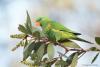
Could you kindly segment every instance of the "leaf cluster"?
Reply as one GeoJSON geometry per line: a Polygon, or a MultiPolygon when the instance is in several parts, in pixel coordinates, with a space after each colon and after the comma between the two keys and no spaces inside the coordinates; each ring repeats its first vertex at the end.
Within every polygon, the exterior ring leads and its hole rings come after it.
{"type": "MultiPolygon", "coordinates": [[[[22,40],[12,49],[13,51],[17,48],[21,46],[23,47],[23,58],[22,63],[23,63],[31,67],[37,67],[41,66],[46,67],[52,67],[50,66],[55,65],[55,67],[69,67],[67,66],[75,67],[77,64],[78,59],[84,55],[87,51],[85,50],[81,48],[78,44],[73,41],[69,40],[59,40],[60,37],[64,37],[64,33],[57,31],[58,33],[52,34],[53,33],[50,33],[51,37],[54,35],[56,35],[55,39],[56,37],[57,41],[52,41],[46,37],[45,33],[42,33],[44,32],[36,28],[33,28],[31,19],[27,11],[27,16],[26,23],[23,25],[20,24],[18,28],[18,30],[22,33],[20,34],[11,35],[11,38],[16,38],[22,40]],[[58,46],[59,46],[65,49],[65,53],[64,54],[59,52],[56,52],[60,55],[55,57],[55,51],[56,53],[55,49],[56,51],[55,47],[58,46]],[[66,54],[70,51],[74,51],[70,56],[66,56],[66,54]],[[63,59],[64,56],[67,59],[63,59]],[[61,36],[58,36],[58,34],[59,33],[61,36]]],[[[100,50],[95,47],[91,47],[88,51],[98,51],[100,50]]],[[[100,37],[96,37],[95,39],[98,45],[99,44],[100,46],[100,37]]],[[[94,58],[93,59],[91,63],[93,63],[95,61],[99,54],[99,51],[94,58]]]]}

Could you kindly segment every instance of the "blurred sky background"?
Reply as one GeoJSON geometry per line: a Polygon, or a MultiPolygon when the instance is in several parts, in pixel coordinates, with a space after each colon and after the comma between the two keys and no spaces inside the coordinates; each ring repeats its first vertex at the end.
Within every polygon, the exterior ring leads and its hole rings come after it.
{"type": "MultiPolygon", "coordinates": [[[[26,67],[18,62],[23,59],[22,58],[22,52],[21,48],[20,48],[14,52],[11,51],[11,48],[15,46],[16,42],[19,42],[16,40],[12,39],[9,37],[11,33],[12,34],[19,33],[17,29],[18,25],[19,24],[24,23],[26,18],[26,11],[27,9],[30,15],[32,19],[33,18],[37,16],[47,16],[55,20],[60,22],[67,27],[68,27],[73,30],[77,32],[79,32],[83,34],[83,35],[79,37],[81,37],[90,41],[94,42],[94,37],[96,36],[100,36],[100,4],[100,0],[0,0],[0,34],[0,40],[1,38],[0,45],[0,67],[26,67]]],[[[94,63],[94,65],[92,64],[91,66],[90,62],[92,57],[93,59],[93,55],[94,57],[96,53],[94,52],[87,52],[79,61],[77,67],[100,67],[100,64],[97,62],[100,62],[100,55],[94,63]]],[[[85,43],[80,43],[82,48],[86,49],[92,46],[96,46],[96,47],[100,48],[100,47],[95,44],[93,45],[88,44],[89,46],[85,46],[88,45],[85,43]]]]}

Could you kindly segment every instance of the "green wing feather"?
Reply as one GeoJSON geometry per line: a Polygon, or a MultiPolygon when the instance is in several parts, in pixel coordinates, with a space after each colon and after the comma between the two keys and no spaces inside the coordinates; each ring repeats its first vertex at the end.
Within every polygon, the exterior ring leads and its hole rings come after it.
{"type": "Polygon", "coordinates": [[[66,32],[72,33],[76,35],[82,35],[79,33],[77,33],[65,27],[61,24],[58,22],[54,21],[47,17],[40,17],[36,19],[38,20],[36,21],[39,21],[44,28],[45,28],[47,24],[50,24],[52,28],[58,30],[66,32]]]}
{"type": "Polygon", "coordinates": [[[67,40],[75,40],[84,42],[92,44],[94,44],[90,42],[78,37],[74,34],[73,33],[65,32],[53,29],[49,29],[51,30],[46,31],[46,33],[48,36],[48,38],[54,41],[67,40]]]}
{"type": "Polygon", "coordinates": [[[62,31],[72,33],[76,35],[82,35],[79,33],[77,33],[73,31],[68,28],[65,27],[61,24],[59,22],[51,21],[52,28],[62,31]]]}

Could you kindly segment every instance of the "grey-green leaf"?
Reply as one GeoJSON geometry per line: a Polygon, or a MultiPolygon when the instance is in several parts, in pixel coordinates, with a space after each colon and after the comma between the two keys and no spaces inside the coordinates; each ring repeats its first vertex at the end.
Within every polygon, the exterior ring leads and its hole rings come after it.
{"type": "Polygon", "coordinates": [[[67,58],[66,63],[67,61],[66,65],[69,66],[72,62],[74,55],[75,57],[76,52],[74,53],[73,53],[67,58]]]}
{"type": "Polygon", "coordinates": [[[37,60],[40,61],[41,61],[42,58],[44,54],[44,49],[45,45],[43,44],[42,44],[37,51],[37,56],[38,56],[37,60]]]}
{"type": "Polygon", "coordinates": [[[47,51],[49,59],[53,59],[55,50],[54,51],[54,47],[52,43],[50,43],[47,48],[47,51]]]}
{"type": "Polygon", "coordinates": [[[32,50],[33,50],[35,45],[34,42],[30,42],[29,44],[28,42],[28,46],[27,44],[25,48],[24,47],[23,56],[23,60],[26,60],[31,54],[32,50]]]}
{"type": "Polygon", "coordinates": [[[97,53],[95,57],[93,59],[91,63],[92,63],[96,60],[99,55],[99,53],[97,53]]]}
{"type": "Polygon", "coordinates": [[[24,45],[23,42],[24,41],[21,41],[11,50],[14,51],[19,47],[24,45]]]}
{"type": "Polygon", "coordinates": [[[80,48],[80,46],[76,43],[72,41],[66,41],[68,42],[64,42],[63,45],[67,47],[74,48],[80,48]]]}
{"type": "Polygon", "coordinates": [[[19,25],[18,30],[26,34],[28,34],[27,30],[26,29],[23,25],[19,25]]]}
{"type": "Polygon", "coordinates": [[[58,60],[55,64],[55,67],[66,67],[64,66],[68,67],[66,65],[66,61],[65,61],[61,59],[62,60],[58,60]]]}
{"type": "Polygon", "coordinates": [[[99,51],[99,49],[95,47],[91,47],[90,49],[89,47],[89,50],[94,51],[99,51]]]}
{"type": "Polygon", "coordinates": [[[100,37],[95,37],[95,40],[98,45],[100,45],[100,37]]]}
{"type": "Polygon", "coordinates": [[[78,59],[78,54],[77,52],[73,58],[71,65],[71,67],[76,67],[78,59]]]}
{"type": "Polygon", "coordinates": [[[35,53],[36,53],[41,45],[41,43],[40,42],[34,43],[36,42],[31,42],[31,41],[27,44],[29,45],[25,45],[27,46],[24,48],[23,56],[24,54],[23,60],[27,59],[30,55],[31,57],[31,55],[33,49],[35,53]]]}
{"type": "Polygon", "coordinates": [[[31,33],[32,35],[32,26],[30,17],[28,13],[28,10],[27,12],[27,16],[26,25],[25,23],[26,28],[30,35],[31,33]]]}
{"type": "Polygon", "coordinates": [[[55,67],[61,67],[61,61],[59,60],[55,63],[55,67]]]}
{"type": "Polygon", "coordinates": [[[26,39],[24,43],[24,45],[25,43],[24,48],[28,45],[28,40],[26,39]]]}
{"type": "Polygon", "coordinates": [[[26,37],[26,34],[13,34],[15,35],[10,35],[11,38],[23,39],[26,37]]]}

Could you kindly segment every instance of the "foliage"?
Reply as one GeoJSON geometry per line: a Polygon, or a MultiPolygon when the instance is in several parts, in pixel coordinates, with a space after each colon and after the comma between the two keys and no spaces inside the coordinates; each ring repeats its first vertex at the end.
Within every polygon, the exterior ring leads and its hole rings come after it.
{"type": "MultiPolygon", "coordinates": [[[[41,66],[46,67],[50,67],[55,64],[55,67],[69,67],[67,66],[75,67],[77,64],[78,59],[82,56],[83,56],[83,54],[87,52],[86,50],[82,49],[78,44],[73,41],[69,40],[70,39],[64,40],[60,40],[60,37],[66,37],[64,36],[69,37],[65,34],[68,32],[64,33],[61,31],[52,29],[52,31],[57,32],[55,33],[56,34],[50,33],[48,34],[52,37],[47,38],[49,37],[46,37],[45,33],[42,31],[33,26],[32,25],[33,22],[31,22],[31,19],[27,11],[27,19],[25,25],[19,25],[18,30],[22,33],[20,34],[11,35],[11,38],[15,38],[20,39],[22,40],[12,49],[13,51],[17,49],[16,48],[20,47],[21,45],[23,48],[23,60],[21,62],[31,67],[37,67],[41,66]],[[55,53],[56,52],[55,49],[56,51],[55,47],[58,46],[59,46],[65,49],[65,53],[64,54],[59,52],[58,51],[59,56],[56,56],[55,53]],[[66,56],[66,54],[70,51],[74,51],[70,56],[66,56]],[[56,39],[58,40],[54,41],[53,41],[48,38],[54,37],[55,34],[55,40],[56,39]],[[67,59],[63,59],[64,56],[67,59]]],[[[95,47],[91,47],[88,51],[98,51],[100,50],[95,47]]],[[[98,45],[99,43],[100,45],[100,37],[96,37],[95,39],[98,45]]],[[[95,61],[99,54],[99,51],[94,58],[93,59],[91,63],[93,63],[95,61]]]]}

